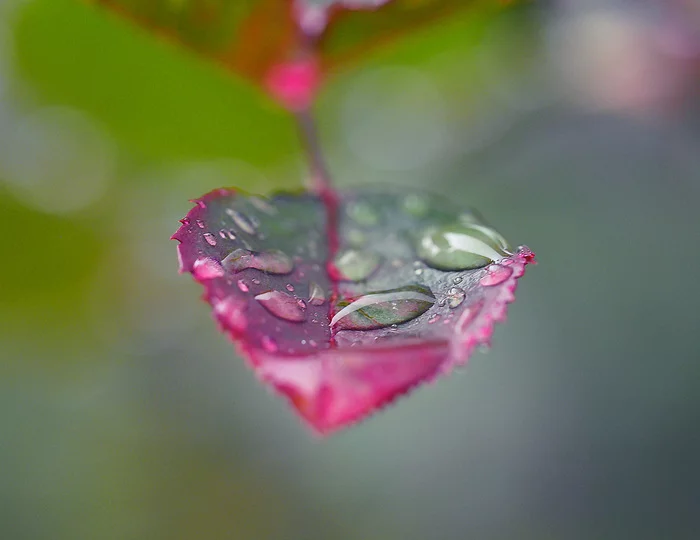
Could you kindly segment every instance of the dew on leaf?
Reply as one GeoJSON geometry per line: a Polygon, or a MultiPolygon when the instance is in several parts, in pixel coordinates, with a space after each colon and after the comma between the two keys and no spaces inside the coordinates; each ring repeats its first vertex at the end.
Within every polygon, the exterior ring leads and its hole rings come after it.
{"type": "Polygon", "coordinates": [[[293,322],[303,322],[306,318],[306,311],[297,301],[294,297],[286,293],[279,291],[269,291],[258,295],[254,297],[264,308],[272,314],[281,319],[293,322]]]}
{"type": "Polygon", "coordinates": [[[453,309],[461,305],[465,298],[466,294],[461,288],[454,287],[449,289],[447,293],[446,302],[449,308],[453,309]]]}
{"type": "Polygon", "coordinates": [[[338,279],[350,281],[362,281],[369,277],[378,267],[381,259],[376,253],[362,250],[349,249],[341,252],[336,256],[333,262],[333,268],[335,269],[338,279]]]}
{"type": "Polygon", "coordinates": [[[337,329],[364,330],[382,328],[397,325],[414,319],[427,311],[435,303],[435,297],[429,288],[419,285],[411,285],[400,288],[363,295],[350,301],[341,301],[336,304],[339,309],[332,318],[330,326],[337,329]]]}
{"type": "Polygon", "coordinates": [[[237,283],[238,287],[242,292],[247,293],[249,290],[249,288],[245,281],[243,279],[239,279],[237,283]]]}
{"type": "Polygon", "coordinates": [[[199,281],[223,277],[225,273],[223,268],[219,262],[209,257],[205,257],[196,259],[193,265],[193,274],[199,281]]]}
{"type": "Polygon", "coordinates": [[[483,286],[492,286],[499,285],[512,275],[512,269],[507,266],[504,266],[496,264],[492,264],[487,269],[487,273],[481,278],[480,283],[483,286]]]}
{"type": "Polygon", "coordinates": [[[201,229],[204,229],[205,227],[205,225],[203,221],[199,219],[197,219],[196,222],[197,226],[201,229]]]}
{"type": "Polygon", "coordinates": [[[237,227],[244,232],[250,235],[254,235],[256,232],[256,228],[252,221],[246,216],[242,213],[238,211],[231,208],[226,208],[225,211],[232,220],[237,227]]]}
{"type": "Polygon", "coordinates": [[[508,255],[500,245],[490,237],[473,228],[458,224],[441,227],[429,227],[420,234],[416,246],[417,255],[431,266],[440,270],[453,271],[481,268],[508,255]]]}
{"type": "Polygon", "coordinates": [[[458,276],[453,279],[453,283],[457,285],[458,284],[460,284],[463,280],[463,278],[459,276],[458,276]]]}
{"type": "Polygon", "coordinates": [[[277,250],[255,252],[238,248],[224,258],[222,264],[225,269],[237,272],[250,268],[257,269],[270,274],[275,274],[282,275],[291,273],[294,266],[292,261],[284,252],[277,250]]]}
{"type": "Polygon", "coordinates": [[[295,289],[293,285],[291,284],[287,284],[285,288],[290,292],[294,292],[295,289]]]}
{"type": "Polygon", "coordinates": [[[206,241],[209,245],[214,246],[218,243],[217,242],[213,234],[212,234],[208,232],[203,234],[203,236],[206,241]]]}
{"type": "Polygon", "coordinates": [[[317,306],[322,305],[325,301],[325,294],[323,290],[320,285],[315,282],[311,282],[309,286],[309,304],[317,306]]]}

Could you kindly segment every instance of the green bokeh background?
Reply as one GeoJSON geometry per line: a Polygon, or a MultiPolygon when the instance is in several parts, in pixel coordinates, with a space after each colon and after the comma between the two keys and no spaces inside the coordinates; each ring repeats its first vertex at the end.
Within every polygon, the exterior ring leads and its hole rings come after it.
{"type": "Polygon", "coordinates": [[[513,244],[528,243],[541,262],[523,279],[507,323],[496,331],[493,350],[476,354],[468,368],[425,388],[366,422],[325,441],[313,437],[280,400],[260,385],[212,322],[197,285],[177,272],[175,245],[168,239],[191,204],[186,201],[222,184],[256,191],[299,186],[305,173],[292,119],[248,84],[73,0],[35,0],[0,4],[0,217],[4,250],[0,276],[0,537],[10,539],[487,539],[695,539],[700,522],[699,452],[700,374],[697,200],[700,196],[700,130],[698,93],[687,92],[668,114],[646,114],[646,109],[602,111],[580,104],[552,64],[551,28],[564,16],[550,4],[503,14],[471,13],[419,33],[333,79],[318,104],[319,121],[330,164],[341,186],[383,182],[432,190],[477,207],[513,244]],[[17,158],[17,137],[29,120],[52,118],[46,111],[65,111],[89,124],[84,161],[95,158],[104,178],[96,196],[67,210],[51,201],[79,196],[86,187],[77,176],[56,176],[50,165],[76,135],[69,125],[53,140],[17,158]],[[37,184],[52,196],[37,199],[37,184]]]}

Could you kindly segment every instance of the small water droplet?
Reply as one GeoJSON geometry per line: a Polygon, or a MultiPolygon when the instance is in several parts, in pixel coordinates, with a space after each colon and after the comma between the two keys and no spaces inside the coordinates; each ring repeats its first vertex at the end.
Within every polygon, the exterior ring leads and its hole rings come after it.
{"type": "Polygon", "coordinates": [[[309,286],[309,304],[316,306],[322,305],[325,301],[325,294],[321,286],[314,282],[311,282],[309,286]]]}
{"type": "Polygon", "coordinates": [[[261,283],[259,279],[255,278],[254,278],[251,280],[253,284],[258,285],[261,283]]]}
{"type": "Polygon", "coordinates": [[[448,306],[453,309],[461,305],[464,300],[466,296],[465,292],[461,289],[456,287],[452,287],[447,293],[446,301],[448,306]]]}
{"type": "Polygon", "coordinates": [[[233,221],[236,226],[241,230],[246,233],[253,236],[256,232],[256,228],[252,221],[246,216],[242,213],[238,211],[228,207],[225,211],[233,221]]]}
{"type": "Polygon", "coordinates": [[[286,288],[289,292],[294,292],[295,289],[293,285],[292,284],[288,284],[287,283],[286,288]]]}
{"type": "Polygon", "coordinates": [[[193,265],[193,274],[197,280],[205,280],[223,277],[225,273],[223,268],[219,262],[211,258],[205,257],[207,258],[200,258],[195,261],[193,265]]]}
{"type": "Polygon", "coordinates": [[[429,206],[428,202],[426,198],[417,194],[410,194],[404,197],[403,203],[403,207],[406,212],[416,217],[422,217],[427,213],[429,206]]]}
{"type": "Polygon", "coordinates": [[[429,325],[430,324],[433,324],[440,320],[441,316],[438,314],[432,314],[428,320],[429,325]]]}
{"type": "Polygon", "coordinates": [[[365,330],[390,327],[409,321],[425,313],[435,302],[435,298],[431,291],[426,287],[418,285],[411,285],[406,287],[364,295],[349,301],[338,302],[337,307],[341,309],[333,316],[330,326],[338,329],[365,330]],[[400,309],[393,310],[394,305],[400,309]]]}
{"type": "Polygon", "coordinates": [[[262,197],[251,197],[249,200],[252,206],[253,206],[260,211],[269,215],[277,215],[277,209],[270,203],[262,197]]]}
{"type": "Polygon", "coordinates": [[[261,252],[254,252],[240,248],[235,250],[222,260],[222,265],[228,270],[238,272],[248,268],[254,268],[270,274],[279,274],[277,275],[289,274],[293,269],[293,263],[289,257],[283,252],[276,250],[261,252]]]}
{"type": "Polygon", "coordinates": [[[222,239],[226,239],[226,234],[224,230],[223,229],[219,231],[219,235],[222,239]]]}
{"type": "Polygon", "coordinates": [[[463,280],[463,278],[458,276],[453,279],[453,283],[456,284],[460,284],[463,280]]]}
{"type": "Polygon", "coordinates": [[[227,230],[226,233],[228,237],[230,240],[234,240],[236,239],[236,235],[231,230],[227,230]]]}
{"type": "Polygon", "coordinates": [[[238,287],[241,291],[245,293],[249,291],[249,287],[248,286],[243,279],[239,279],[237,283],[238,287]]]}
{"type": "Polygon", "coordinates": [[[293,322],[301,322],[305,320],[306,316],[306,310],[302,308],[294,297],[286,293],[279,291],[269,291],[255,296],[255,299],[268,311],[272,314],[282,319],[293,322]]]}
{"type": "Polygon", "coordinates": [[[368,204],[364,202],[357,201],[349,204],[347,210],[348,215],[355,221],[361,225],[367,226],[369,227],[377,225],[379,221],[379,217],[376,211],[368,204]]]}
{"type": "Polygon", "coordinates": [[[415,274],[415,275],[419,276],[423,274],[423,270],[422,268],[418,268],[414,270],[415,274]]]}
{"type": "MultiPolygon", "coordinates": [[[[422,232],[419,236],[416,248],[419,257],[432,267],[442,270],[460,270],[481,268],[508,255],[502,246],[493,238],[474,226],[468,226],[460,224],[440,227],[431,227],[422,232]]],[[[498,233],[492,231],[499,237],[498,233]]]]}
{"type": "Polygon", "coordinates": [[[306,304],[303,299],[299,299],[298,298],[297,303],[300,308],[305,310],[306,308],[306,304]]]}
{"type": "Polygon", "coordinates": [[[353,281],[360,281],[364,280],[372,274],[377,268],[380,262],[380,256],[375,253],[362,250],[349,249],[341,252],[334,258],[333,265],[337,279],[353,281]]]}
{"type": "Polygon", "coordinates": [[[493,264],[488,267],[485,275],[481,278],[480,283],[483,286],[494,286],[502,283],[511,276],[513,271],[511,267],[493,264]]]}
{"type": "Polygon", "coordinates": [[[240,299],[234,296],[230,296],[222,300],[216,301],[213,305],[214,309],[214,313],[218,320],[227,328],[239,332],[245,331],[247,326],[247,320],[245,317],[245,311],[248,305],[240,299]]]}
{"type": "Polygon", "coordinates": [[[308,342],[308,344],[312,347],[317,347],[317,342],[315,340],[311,339],[308,342]]]}
{"type": "Polygon", "coordinates": [[[203,234],[203,236],[206,241],[209,245],[214,246],[218,243],[217,242],[213,234],[212,234],[208,232],[203,234]]]}
{"type": "Polygon", "coordinates": [[[278,350],[278,346],[274,339],[266,334],[261,337],[261,344],[264,350],[268,352],[275,352],[278,350]]]}
{"type": "Polygon", "coordinates": [[[199,219],[197,219],[196,222],[197,226],[201,229],[204,229],[205,227],[205,225],[203,221],[199,219]]]}

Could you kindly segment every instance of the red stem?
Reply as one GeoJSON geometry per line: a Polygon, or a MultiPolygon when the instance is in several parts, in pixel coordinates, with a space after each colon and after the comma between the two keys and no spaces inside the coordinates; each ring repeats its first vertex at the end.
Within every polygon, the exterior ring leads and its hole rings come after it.
{"type": "MultiPolygon", "coordinates": [[[[331,278],[332,293],[329,304],[329,321],[333,315],[332,311],[338,296],[338,281],[332,278],[335,274],[333,261],[339,248],[338,223],[338,210],[339,202],[337,194],[333,188],[331,178],[322,152],[314,119],[309,109],[296,114],[297,121],[303,146],[304,146],[310,171],[308,186],[309,191],[319,196],[326,210],[326,237],[328,241],[328,259],[326,265],[328,274],[331,278]]],[[[334,339],[331,335],[331,344],[334,339]]]]}

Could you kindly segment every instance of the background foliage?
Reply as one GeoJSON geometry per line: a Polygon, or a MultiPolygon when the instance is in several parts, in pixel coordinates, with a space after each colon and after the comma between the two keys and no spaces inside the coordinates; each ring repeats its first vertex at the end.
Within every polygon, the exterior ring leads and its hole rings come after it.
{"type": "Polygon", "coordinates": [[[176,272],[175,244],[167,240],[190,205],[187,199],[224,184],[256,191],[298,186],[304,171],[291,119],[253,87],[73,0],[4,1],[0,15],[0,214],[6,251],[0,269],[0,427],[0,529],[13,539],[205,538],[396,539],[693,538],[698,525],[698,363],[697,204],[700,188],[697,9],[691,2],[589,3],[550,2],[497,15],[481,12],[454,18],[413,35],[336,77],[322,96],[318,111],[331,165],[341,185],[383,182],[433,189],[477,207],[514,243],[528,242],[542,262],[523,280],[507,326],[497,330],[492,352],[476,355],[466,371],[417,392],[411,399],[326,442],[313,439],[279,400],[265,393],[210,320],[198,288],[176,272]]]}

